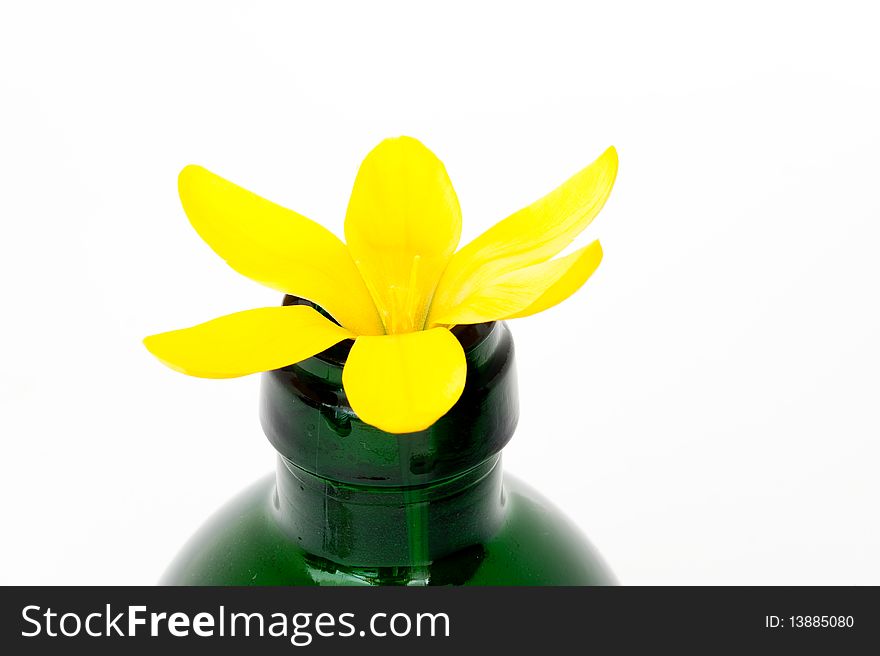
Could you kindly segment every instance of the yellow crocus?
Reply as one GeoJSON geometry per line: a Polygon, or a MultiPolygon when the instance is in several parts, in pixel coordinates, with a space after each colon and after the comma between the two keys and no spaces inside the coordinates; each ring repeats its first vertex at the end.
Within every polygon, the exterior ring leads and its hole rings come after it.
{"type": "Polygon", "coordinates": [[[355,340],[343,369],[343,385],[350,405],[362,420],[392,434],[425,430],[453,406],[462,393],[466,376],[465,352],[449,328],[458,325],[509,319],[541,312],[572,295],[596,269],[603,255],[598,240],[564,257],[556,258],[595,217],[610,194],[617,172],[617,155],[613,147],[548,195],[508,217],[456,252],[462,227],[459,202],[442,162],[413,137],[386,139],[368,154],[358,171],[345,219],[345,243],[315,222],[245,190],[197,165],[184,168],[179,177],[179,194],[187,216],[198,233],[233,269],[264,285],[310,301],[333,317],[333,321],[305,305],[266,307],[231,314],[192,327],[149,336],[143,342],[154,355],[171,368],[193,376],[225,379],[280,368],[306,359],[346,339],[355,340]]]}

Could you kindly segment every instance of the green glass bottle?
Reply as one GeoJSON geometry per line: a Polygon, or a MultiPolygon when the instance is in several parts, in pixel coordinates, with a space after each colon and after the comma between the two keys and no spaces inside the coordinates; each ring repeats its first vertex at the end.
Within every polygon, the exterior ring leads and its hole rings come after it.
{"type": "Polygon", "coordinates": [[[467,353],[468,373],[464,393],[455,406],[425,432],[391,435],[359,421],[349,407],[341,384],[342,369],[350,344],[343,343],[298,364],[263,374],[261,417],[263,429],[278,453],[277,471],[246,490],[220,510],[190,540],[160,581],[170,585],[595,585],[616,584],[614,576],[579,530],[529,487],[502,472],[501,451],[514,432],[519,414],[512,338],[504,322],[457,327],[454,331],[467,353]]]}

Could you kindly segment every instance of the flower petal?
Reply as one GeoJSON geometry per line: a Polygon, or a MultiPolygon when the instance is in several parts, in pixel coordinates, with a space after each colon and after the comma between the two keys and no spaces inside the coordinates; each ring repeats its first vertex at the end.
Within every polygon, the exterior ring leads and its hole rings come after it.
{"type": "Polygon", "coordinates": [[[473,284],[471,293],[458,305],[444,314],[436,316],[436,323],[446,325],[469,324],[527,316],[544,310],[563,301],[581,287],[598,266],[602,258],[602,250],[599,242],[595,241],[589,245],[564,257],[537,264],[503,275],[496,279],[478,281],[473,284]]]}
{"type": "Polygon", "coordinates": [[[390,433],[408,433],[426,429],[449,410],[460,397],[465,383],[467,368],[464,352],[461,345],[453,334],[444,327],[429,330],[381,336],[358,337],[349,355],[343,371],[343,384],[351,407],[364,422],[390,433]]]}
{"type": "Polygon", "coordinates": [[[423,329],[430,302],[438,281],[458,244],[461,228],[461,214],[457,197],[443,165],[432,152],[414,138],[400,137],[381,142],[363,161],[356,177],[345,220],[345,233],[347,244],[376,304],[387,332],[406,332],[423,329]]]}
{"type": "Polygon", "coordinates": [[[601,263],[603,252],[598,240],[565,258],[539,264],[517,272],[524,275],[531,269],[547,266],[554,262],[561,262],[567,259],[571,260],[570,266],[565,266],[565,272],[536,299],[528,306],[522,310],[504,317],[504,319],[520,318],[541,312],[560,303],[576,292],[591,276],[601,263]]]}
{"type": "Polygon", "coordinates": [[[611,147],[594,162],[549,194],[498,223],[468,244],[453,256],[437,288],[430,311],[428,325],[440,323],[439,317],[447,316],[473,292],[475,287],[520,269],[546,261],[560,252],[582,232],[602,208],[614,184],[618,163],[616,150],[611,147]]]}
{"type": "Polygon", "coordinates": [[[383,328],[373,301],[345,245],[331,232],[305,217],[262,198],[198,166],[186,166],[179,175],[179,194],[186,213],[197,232],[236,271],[269,287],[310,300],[323,308],[341,324],[359,334],[383,334],[383,328]]]}
{"type": "Polygon", "coordinates": [[[188,375],[207,378],[230,378],[279,368],[298,362],[324,350],[347,338],[353,338],[354,334],[325,318],[311,307],[300,305],[259,308],[227,315],[189,328],[153,335],[144,340],[145,346],[166,365],[188,375]]]}

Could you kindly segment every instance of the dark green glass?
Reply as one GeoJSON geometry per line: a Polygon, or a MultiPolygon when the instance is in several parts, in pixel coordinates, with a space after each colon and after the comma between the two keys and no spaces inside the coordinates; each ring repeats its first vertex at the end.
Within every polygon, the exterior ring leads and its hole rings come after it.
{"type": "Polygon", "coordinates": [[[166,572],[161,583],[175,585],[574,585],[615,584],[613,575],[580,531],[532,489],[501,471],[501,451],[516,429],[518,410],[513,341],[504,323],[457,327],[454,332],[465,349],[468,365],[467,383],[458,404],[426,431],[392,436],[358,420],[348,405],[341,382],[342,368],[351,345],[348,341],[298,364],[263,374],[260,417],[265,432],[279,455],[275,474],[258,482],[227,504],[197,532],[166,572]]]}

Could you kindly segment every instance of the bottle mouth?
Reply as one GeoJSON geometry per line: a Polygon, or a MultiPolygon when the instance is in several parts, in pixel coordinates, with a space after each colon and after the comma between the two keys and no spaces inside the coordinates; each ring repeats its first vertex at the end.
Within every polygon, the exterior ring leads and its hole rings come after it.
{"type": "MultiPolygon", "coordinates": [[[[466,351],[467,377],[461,397],[446,414],[425,430],[401,435],[386,433],[361,421],[349,406],[342,383],[342,374],[346,358],[353,342],[349,340],[301,362],[262,374],[260,417],[264,432],[280,455],[305,471],[329,480],[361,485],[392,486],[409,486],[429,483],[467,471],[500,452],[512,436],[518,420],[518,400],[512,336],[504,321],[459,326],[452,330],[466,351]]],[[[286,297],[284,305],[313,304],[294,297],[286,297]]]]}
{"type": "MultiPolygon", "coordinates": [[[[476,347],[489,336],[496,322],[487,322],[478,324],[466,324],[454,326],[451,331],[461,344],[466,353],[476,347]]],[[[353,340],[346,339],[313,356],[330,365],[344,366],[353,344],[353,340]]],[[[302,298],[286,294],[281,305],[287,306],[296,305],[305,305],[315,309],[331,320],[334,320],[317,305],[312,302],[302,298]]]]}

